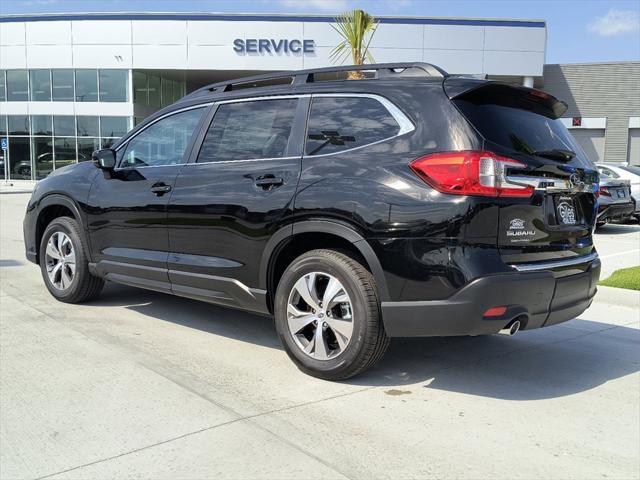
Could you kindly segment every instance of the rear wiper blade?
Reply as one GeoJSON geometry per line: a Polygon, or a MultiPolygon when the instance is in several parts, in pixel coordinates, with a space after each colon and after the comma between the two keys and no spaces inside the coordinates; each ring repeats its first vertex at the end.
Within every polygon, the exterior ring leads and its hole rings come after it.
{"type": "Polygon", "coordinates": [[[575,157],[576,153],[570,150],[558,149],[553,149],[549,150],[537,150],[533,152],[533,155],[560,161],[569,161],[575,157]]]}

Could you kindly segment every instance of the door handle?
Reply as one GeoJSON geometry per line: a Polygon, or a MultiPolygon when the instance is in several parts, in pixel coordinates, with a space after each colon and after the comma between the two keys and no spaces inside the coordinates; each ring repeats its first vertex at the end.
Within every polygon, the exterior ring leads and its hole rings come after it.
{"type": "Polygon", "coordinates": [[[255,185],[263,189],[267,190],[273,188],[278,187],[284,184],[284,179],[281,177],[276,177],[270,174],[258,178],[254,181],[255,185]]]}
{"type": "Polygon", "coordinates": [[[151,186],[150,191],[151,189],[151,192],[158,196],[161,196],[171,191],[172,187],[162,182],[158,182],[151,186]]]}

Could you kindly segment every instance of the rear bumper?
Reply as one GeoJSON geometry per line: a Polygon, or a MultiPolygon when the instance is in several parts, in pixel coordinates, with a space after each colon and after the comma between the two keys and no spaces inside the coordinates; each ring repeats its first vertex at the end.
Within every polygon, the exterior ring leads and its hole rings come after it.
{"type": "Polygon", "coordinates": [[[598,221],[602,221],[620,219],[629,217],[634,214],[635,206],[635,202],[629,201],[631,202],[618,204],[600,205],[598,210],[597,219],[598,221]]]}
{"type": "Polygon", "coordinates": [[[383,320],[387,334],[393,337],[486,335],[496,333],[518,317],[525,330],[552,325],[575,318],[588,308],[595,294],[600,271],[600,261],[596,257],[579,273],[558,278],[552,270],[532,271],[494,275],[478,278],[446,300],[426,301],[382,302],[383,320]],[[506,313],[499,317],[483,317],[484,312],[495,306],[508,306],[506,313]]]}

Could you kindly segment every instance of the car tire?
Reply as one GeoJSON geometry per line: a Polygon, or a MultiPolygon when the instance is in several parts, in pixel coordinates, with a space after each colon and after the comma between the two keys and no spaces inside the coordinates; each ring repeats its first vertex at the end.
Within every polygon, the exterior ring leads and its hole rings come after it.
{"type": "Polygon", "coordinates": [[[39,260],[43,279],[48,290],[57,300],[67,303],[81,303],[97,296],[104,286],[104,280],[91,274],[88,265],[87,248],[81,234],[81,228],[75,220],[69,217],[60,217],[53,220],[46,228],[41,240],[39,260]]]}
{"type": "Polygon", "coordinates": [[[327,380],[343,380],[359,374],[370,368],[384,355],[389,343],[382,321],[376,285],[373,276],[362,264],[345,252],[333,250],[319,249],[305,253],[297,258],[287,267],[278,284],[274,304],[276,330],[287,353],[300,370],[312,376],[327,380]]]}

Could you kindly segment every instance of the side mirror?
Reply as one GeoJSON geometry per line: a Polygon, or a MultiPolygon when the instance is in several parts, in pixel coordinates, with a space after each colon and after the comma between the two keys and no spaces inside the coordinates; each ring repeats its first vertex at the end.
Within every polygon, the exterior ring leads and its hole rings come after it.
{"type": "Polygon", "coordinates": [[[116,163],[116,152],[113,150],[108,148],[95,151],[92,155],[92,161],[96,167],[102,170],[114,170],[116,163]]]}

